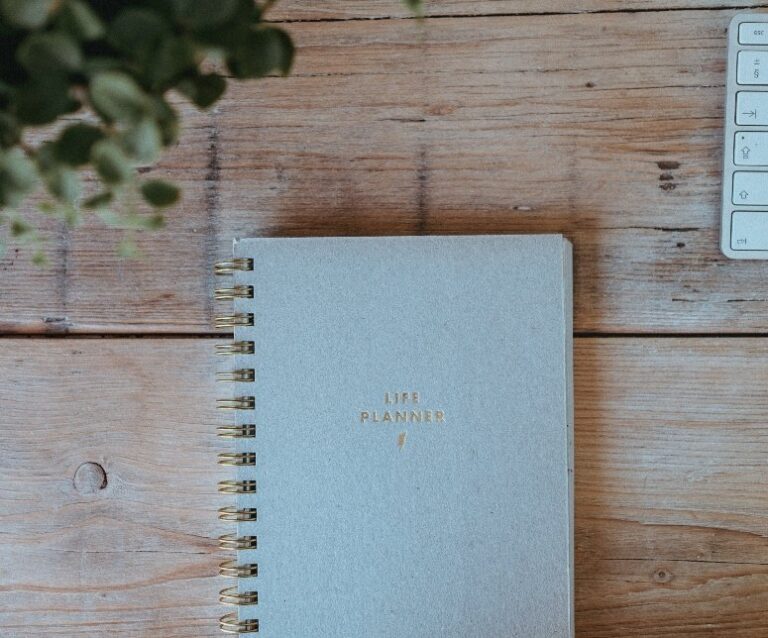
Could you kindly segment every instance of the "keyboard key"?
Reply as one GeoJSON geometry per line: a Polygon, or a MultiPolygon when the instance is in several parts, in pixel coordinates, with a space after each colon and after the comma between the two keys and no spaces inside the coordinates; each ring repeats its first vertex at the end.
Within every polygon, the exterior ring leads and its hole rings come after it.
{"type": "Polygon", "coordinates": [[[768,45],[768,23],[764,22],[744,22],[739,25],[738,40],[740,44],[757,45],[768,45]]]}
{"type": "Polygon", "coordinates": [[[768,250],[768,212],[760,211],[734,211],[731,217],[731,250],[768,250]]]}
{"type": "Polygon", "coordinates": [[[746,131],[740,131],[735,134],[734,145],[734,164],[738,165],[761,166],[768,166],[768,132],[746,131]]]}
{"type": "Polygon", "coordinates": [[[738,171],[733,173],[733,179],[732,202],[735,204],[748,205],[768,205],[768,172],[752,171],[738,171]]]}
{"type": "Polygon", "coordinates": [[[737,84],[768,84],[768,51],[739,51],[737,59],[737,84]]]}
{"type": "Polygon", "coordinates": [[[768,13],[747,12],[735,14],[728,25],[724,138],[725,153],[723,161],[720,250],[731,259],[768,259],[768,13]]]}
{"type": "Polygon", "coordinates": [[[768,92],[748,91],[742,91],[736,93],[736,124],[741,125],[768,125],[768,92]]]}

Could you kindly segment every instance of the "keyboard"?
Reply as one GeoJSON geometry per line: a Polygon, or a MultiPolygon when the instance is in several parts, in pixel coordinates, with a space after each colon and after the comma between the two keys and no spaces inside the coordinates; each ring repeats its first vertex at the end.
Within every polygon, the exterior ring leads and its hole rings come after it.
{"type": "Polygon", "coordinates": [[[768,13],[743,13],[735,16],[729,25],[725,109],[721,236],[721,250],[728,257],[736,259],[768,259],[768,13]]]}

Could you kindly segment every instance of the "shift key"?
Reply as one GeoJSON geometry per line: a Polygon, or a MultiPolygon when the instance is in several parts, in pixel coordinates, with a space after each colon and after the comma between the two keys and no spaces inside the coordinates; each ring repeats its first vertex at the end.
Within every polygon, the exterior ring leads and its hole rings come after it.
{"type": "Polygon", "coordinates": [[[756,171],[738,171],[733,173],[733,179],[732,202],[735,204],[748,205],[768,205],[768,172],[756,171]]]}
{"type": "Polygon", "coordinates": [[[741,91],[736,93],[736,124],[741,125],[768,125],[768,92],[756,91],[741,91]]]}

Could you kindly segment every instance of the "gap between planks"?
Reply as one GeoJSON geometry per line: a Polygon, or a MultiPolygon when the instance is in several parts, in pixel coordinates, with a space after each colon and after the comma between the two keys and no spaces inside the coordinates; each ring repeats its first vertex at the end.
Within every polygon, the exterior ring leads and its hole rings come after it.
{"type": "Polygon", "coordinates": [[[305,18],[293,18],[287,17],[264,21],[274,24],[322,23],[345,22],[365,22],[395,20],[425,20],[462,19],[498,17],[547,17],[577,15],[584,15],[656,13],[664,13],[694,11],[758,11],[768,8],[768,3],[756,5],[720,4],[709,6],[701,6],[646,8],[645,7],[592,9],[556,11],[512,11],[495,13],[491,12],[443,13],[428,13],[424,16],[408,15],[375,15],[368,17],[362,16],[305,18]]]}
{"type": "MultiPolygon", "coordinates": [[[[0,334],[0,340],[37,339],[49,340],[74,339],[101,339],[116,340],[125,339],[202,340],[234,339],[234,334],[209,332],[191,333],[146,332],[140,333],[105,332],[97,333],[81,333],[77,332],[59,333],[25,334],[8,332],[0,334]]],[[[697,339],[701,340],[732,339],[763,339],[768,338],[768,332],[742,333],[731,333],[727,332],[715,333],[698,332],[676,333],[672,332],[666,333],[640,332],[631,333],[617,332],[573,332],[573,338],[585,340],[590,339],[697,339]]]]}

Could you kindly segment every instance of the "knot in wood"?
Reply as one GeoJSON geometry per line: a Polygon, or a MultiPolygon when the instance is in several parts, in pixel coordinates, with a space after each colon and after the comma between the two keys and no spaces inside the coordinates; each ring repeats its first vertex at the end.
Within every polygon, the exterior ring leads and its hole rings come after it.
{"type": "Polygon", "coordinates": [[[658,584],[666,584],[670,582],[673,578],[673,574],[667,569],[663,568],[658,568],[653,574],[653,580],[658,584]]]}
{"type": "Polygon", "coordinates": [[[73,481],[76,491],[81,494],[92,494],[107,487],[108,482],[106,472],[102,466],[98,463],[92,462],[85,462],[78,467],[75,473],[73,481]]]}

